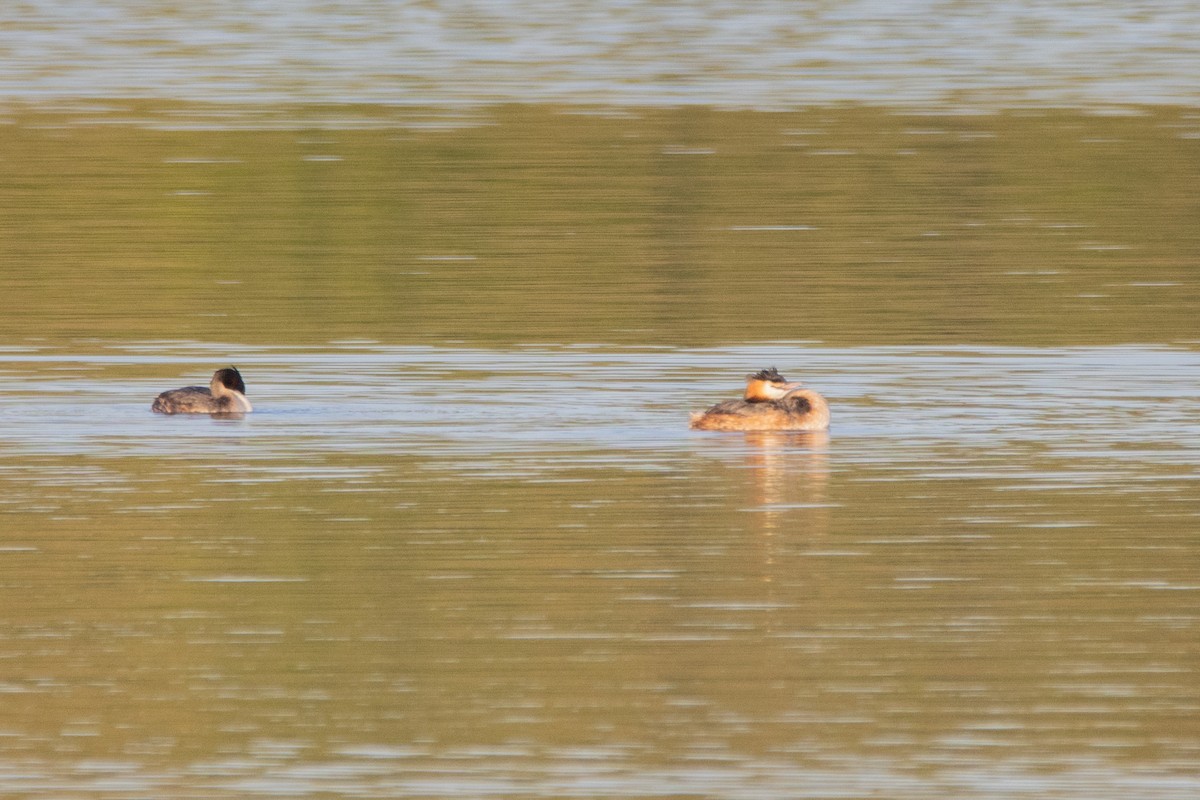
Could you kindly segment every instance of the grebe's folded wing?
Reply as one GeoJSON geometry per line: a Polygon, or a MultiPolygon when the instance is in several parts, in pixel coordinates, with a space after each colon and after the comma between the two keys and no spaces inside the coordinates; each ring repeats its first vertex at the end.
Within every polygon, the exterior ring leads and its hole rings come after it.
{"type": "Polygon", "coordinates": [[[152,406],[152,411],[171,414],[176,413],[192,413],[208,411],[212,406],[213,398],[208,387],[196,386],[189,386],[181,388],[162,392],[155,400],[152,406]]]}
{"type": "Polygon", "coordinates": [[[735,399],[722,402],[711,407],[704,412],[705,415],[730,415],[745,416],[757,413],[761,404],[757,403],[751,403],[741,399],[735,399]]]}

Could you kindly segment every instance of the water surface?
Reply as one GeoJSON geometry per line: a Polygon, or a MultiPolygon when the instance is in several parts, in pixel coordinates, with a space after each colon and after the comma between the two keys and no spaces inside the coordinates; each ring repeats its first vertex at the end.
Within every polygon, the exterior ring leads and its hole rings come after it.
{"type": "Polygon", "coordinates": [[[159,340],[308,345],[356,339],[389,343],[712,345],[782,339],[850,345],[947,344],[1055,345],[1195,342],[1200,245],[1200,117],[1193,109],[1138,107],[1119,117],[1078,111],[1014,112],[963,117],[857,107],[778,113],[727,112],[690,108],[580,114],[576,108],[516,106],[471,111],[305,106],[269,108],[250,116],[234,108],[163,103],[124,103],[22,112],[0,129],[8,181],[0,190],[6,246],[0,256],[2,341],[159,340]]]}
{"type": "Polygon", "coordinates": [[[0,11],[0,297],[0,794],[27,797],[581,797],[1196,798],[1200,752],[1197,331],[1200,183],[1195,13],[1169,3],[888,7],[871,1],[826,7],[621,4],[601,6],[284,5],[28,2],[0,11]],[[773,365],[828,395],[835,420],[829,434],[713,434],[688,431],[687,413],[738,394],[744,372],[773,365]],[[152,397],[232,363],[243,370],[256,411],[240,420],[151,415],[152,397]]]}
{"type": "Polygon", "coordinates": [[[233,797],[330,793],[378,796],[650,796],[813,797],[883,793],[893,797],[1191,797],[1197,785],[1197,523],[1200,409],[1192,388],[1200,359],[1192,349],[1152,347],[1028,348],[832,348],[794,342],[704,349],[536,346],[496,348],[388,346],[358,342],[311,349],[182,343],[127,344],[77,354],[49,348],[14,349],[0,358],[5,536],[0,562],[6,664],[0,788],[28,794],[233,797]],[[716,434],[687,431],[685,412],[737,393],[742,365],[771,362],[827,393],[836,413],[830,434],[716,434]],[[202,380],[217,348],[243,369],[257,411],[240,420],[152,416],[147,405],[159,388],[202,380]]]}
{"type": "Polygon", "coordinates": [[[474,2],[299,4],[260,0],[189,7],[163,2],[109,2],[100,7],[85,0],[28,0],[0,10],[0,97],[43,99],[141,97],[248,103],[316,102],[406,104],[532,102],[787,108],[844,101],[967,108],[1027,105],[1197,104],[1196,64],[1200,53],[1200,8],[1167,0],[1050,4],[1016,0],[987,3],[849,1],[832,4],[768,0],[750,5],[711,1],[682,4],[627,0],[601,3],[555,0],[534,3],[474,2]]]}

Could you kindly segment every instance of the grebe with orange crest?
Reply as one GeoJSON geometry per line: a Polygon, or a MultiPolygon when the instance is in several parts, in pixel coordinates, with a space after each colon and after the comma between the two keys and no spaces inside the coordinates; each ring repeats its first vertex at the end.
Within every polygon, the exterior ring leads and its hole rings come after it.
{"type": "Polygon", "coordinates": [[[787,381],[774,366],[746,376],[746,389],[742,399],[726,401],[691,415],[690,428],[702,430],[748,431],[780,430],[809,431],[826,430],[829,426],[830,414],[827,400],[816,392],[803,387],[801,383],[787,381]]]}

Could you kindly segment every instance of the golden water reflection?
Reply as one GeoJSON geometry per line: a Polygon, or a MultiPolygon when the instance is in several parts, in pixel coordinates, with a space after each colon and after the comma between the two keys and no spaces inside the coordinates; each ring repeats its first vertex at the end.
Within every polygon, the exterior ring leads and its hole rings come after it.
{"type": "Polygon", "coordinates": [[[619,796],[1180,797],[1197,796],[1197,475],[1200,416],[1196,398],[1197,116],[1188,108],[1128,109],[1122,116],[1063,111],[934,116],[846,106],[776,114],[679,108],[581,114],[524,106],[448,111],[350,106],[237,109],[122,102],[13,110],[0,130],[0,292],[0,793],[18,796],[619,796]],[[823,392],[835,410],[829,434],[714,434],[688,430],[688,412],[738,393],[744,372],[774,364],[823,392]],[[241,419],[169,418],[148,411],[159,390],[200,381],[228,362],[243,370],[255,411],[241,419]]]}
{"type": "Polygon", "coordinates": [[[190,379],[214,345],[111,347],[88,357],[35,349],[0,360],[0,508],[6,531],[0,550],[0,653],[4,657],[0,787],[16,795],[90,794],[117,785],[133,796],[353,793],[377,796],[595,793],[637,797],[673,791],[735,796],[752,783],[767,797],[819,796],[829,788],[900,797],[1005,797],[1017,786],[1036,796],[1182,798],[1195,788],[1197,625],[1194,479],[1200,414],[1188,392],[1197,354],[1184,348],[986,349],[821,348],[799,342],[740,349],[420,348],[348,344],[322,349],[233,347],[257,410],[238,421],[155,416],[146,407],[158,388],[190,379]],[[686,412],[738,384],[751,354],[803,370],[835,405],[835,425],[828,434],[691,432],[686,412]],[[1103,397],[1113,386],[1140,386],[1120,408],[1102,400],[1062,414],[1064,396],[1103,397]],[[447,380],[469,375],[485,392],[440,398],[435,421],[427,401],[447,380]],[[675,397],[637,389],[673,370],[675,397]],[[1013,402],[1023,405],[1025,425],[1010,424],[1013,402]],[[542,386],[571,386],[550,399],[542,386]]]}

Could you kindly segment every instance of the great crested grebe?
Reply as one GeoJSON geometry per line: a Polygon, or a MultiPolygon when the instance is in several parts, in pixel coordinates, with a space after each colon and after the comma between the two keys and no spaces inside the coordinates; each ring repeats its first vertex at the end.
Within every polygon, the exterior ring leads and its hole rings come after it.
{"type": "Polygon", "coordinates": [[[155,400],[151,407],[152,411],[166,414],[187,413],[244,413],[254,410],[245,395],[246,388],[239,371],[233,366],[214,371],[209,387],[191,386],[162,392],[155,400]]]}
{"type": "Polygon", "coordinates": [[[691,414],[690,428],[704,430],[730,430],[751,431],[774,430],[815,431],[828,429],[830,416],[827,401],[817,392],[803,388],[800,383],[790,383],[774,367],[747,375],[747,384],[743,399],[727,401],[713,406],[706,411],[691,414]]]}

